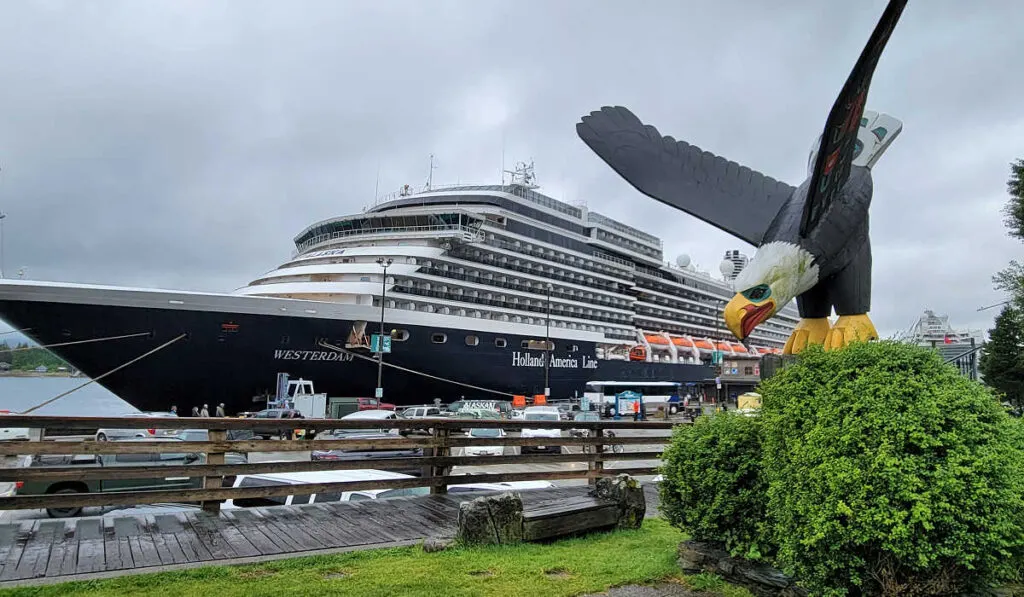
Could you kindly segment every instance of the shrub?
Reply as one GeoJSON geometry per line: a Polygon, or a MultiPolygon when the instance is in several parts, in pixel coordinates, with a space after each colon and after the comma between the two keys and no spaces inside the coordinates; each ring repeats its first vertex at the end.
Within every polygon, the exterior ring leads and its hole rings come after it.
{"type": "Polygon", "coordinates": [[[662,480],[660,487],[661,510],[669,522],[698,540],[722,542],[731,553],[757,559],[764,548],[760,541],[766,502],[765,487],[760,474],[761,445],[758,418],[727,412],[698,418],[693,425],[676,427],[669,445],[663,453],[662,480]]]}
{"type": "Polygon", "coordinates": [[[816,594],[841,595],[854,587],[873,595],[928,595],[957,594],[976,583],[996,582],[1014,577],[1020,563],[1024,538],[1024,490],[1022,483],[1020,430],[985,387],[962,376],[931,350],[901,343],[856,343],[842,350],[825,352],[816,346],[802,353],[798,361],[760,385],[764,474],[769,485],[767,511],[778,549],[776,562],[816,594]]]}

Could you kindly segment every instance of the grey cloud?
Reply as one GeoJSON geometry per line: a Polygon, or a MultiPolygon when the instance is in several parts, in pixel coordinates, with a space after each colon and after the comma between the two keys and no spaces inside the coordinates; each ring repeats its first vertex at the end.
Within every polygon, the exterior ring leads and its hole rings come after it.
{"type": "MultiPolygon", "coordinates": [[[[615,2],[565,1],[474,2],[449,0],[441,2],[132,2],[11,4],[0,28],[0,145],[0,208],[7,212],[7,271],[28,265],[30,278],[229,291],[288,258],[293,235],[316,219],[356,212],[372,202],[378,169],[380,193],[426,181],[429,153],[437,154],[436,182],[496,182],[502,164],[533,157],[544,190],[664,237],[666,260],[685,252],[714,273],[725,248],[750,248],[711,227],[640,196],[580,143],[573,128],[578,117],[605,104],[624,104],[660,130],[795,184],[804,178],[806,155],[885,1],[840,4],[799,0],[777,3],[615,2]]],[[[1021,81],[1009,66],[1024,61],[1020,23],[1024,8],[1014,3],[965,4],[946,0],[910,3],[877,70],[868,106],[904,118],[906,130],[877,168],[872,222],[875,251],[875,320],[883,334],[909,326],[925,307],[950,313],[955,324],[988,327],[992,313],[974,309],[1000,300],[988,278],[1021,248],[1003,234],[1000,212],[1009,160],[1024,154],[1019,142],[1021,81]]]]}

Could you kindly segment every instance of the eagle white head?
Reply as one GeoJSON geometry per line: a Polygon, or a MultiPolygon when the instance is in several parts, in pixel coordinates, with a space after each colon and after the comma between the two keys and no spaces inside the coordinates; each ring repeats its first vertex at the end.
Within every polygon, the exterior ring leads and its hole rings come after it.
{"type": "Polygon", "coordinates": [[[746,339],[757,325],[768,319],[795,297],[817,285],[819,269],[812,254],[798,245],[786,242],[776,241],[762,245],[746,267],[739,273],[734,282],[737,293],[724,309],[723,314],[727,327],[739,339],[746,339]]]}

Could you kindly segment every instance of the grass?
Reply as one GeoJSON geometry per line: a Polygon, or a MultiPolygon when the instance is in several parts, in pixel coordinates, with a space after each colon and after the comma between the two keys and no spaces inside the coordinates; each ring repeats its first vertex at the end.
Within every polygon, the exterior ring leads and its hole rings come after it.
{"type": "Polygon", "coordinates": [[[532,596],[567,596],[604,591],[610,587],[670,580],[731,597],[750,594],[702,576],[683,579],[676,564],[676,548],[684,535],[660,519],[648,519],[640,530],[600,534],[543,545],[539,544],[452,550],[427,555],[419,546],[290,559],[245,566],[211,566],[188,570],[0,590],[0,597],[159,595],[163,597],[212,595],[218,597],[337,595],[358,596],[532,596]]]}

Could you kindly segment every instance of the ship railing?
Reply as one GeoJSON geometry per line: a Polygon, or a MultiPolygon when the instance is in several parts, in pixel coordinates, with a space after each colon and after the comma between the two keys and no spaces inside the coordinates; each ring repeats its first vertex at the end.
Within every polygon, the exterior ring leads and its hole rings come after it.
{"type": "Polygon", "coordinates": [[[9,415],[0,417],[0,427],[32,428],[34,441],[0,441],[0,455],[8,466],[0,468],[0,487],[7,483],[62,489],[61,493],[20,493],[0,498],[0,510],[55,509],[171,503],[201,504],[204,510],[216,513],[225,500],[395,488],[429,487],[432,494],[446,494],[448,485],[537,480],[577,479],[595,482],[599,477],[619,474],[658,475],[662,450],[669,440],[674,423],[666,420],[639,422],[628,420],[570,421],[543,421],[543,428],[561,429],[561,437],[522,438],[519,431],[539,426],[537,421],[447,418],[374,420],[373,427],[388,431],[385,438],[317,439],[327,430],[366,429],[367,420],[320,419],[70,417],[9,415]],[[237,475],[358,470],[366,469],[419,470],[419,477],[277,486],[233,487],[237,475]],[[180,465],[93,467],[81,464],[25,466],[23,456],[73,455],[169,454],[194,454],[193,463],[180,465]],[[334,450],[359,451],[422,449],[422,455],[390,458],[360,458],[340,460],[282,460],[225,464],[225,454],[294,453],[334,450]],[[173,429],[208,429],[207,441],[184,441],[169,438],[143,442],[94,441],[82,438],[104,428],[173,429]],[[174,477],[189,478],[194,487],[151,490],[89,491],[97,482],[174,477]],[[299,431],[314,439],[252,440],[227,440],[229,430],[243,430],[276,435],[284,429],[288,435],[299,431]],[[503,456],[458,456],[454,450],[472,446],[503,446],[503,456]],[[507,432],[496,438],[469,437],[464,432],[472,428],[499,428],[507,432]],[[521,447],[560,446],[561,454],[521,454],[521,447]],[[453,474],[453,467],[488,466],[488,472],[453,474]],[[569,465],[582,462],[586,467],[564,466],[522,471],[522,465],[569,465]],[[520,473],[500,469],[515,464],[520,473]]]}
{"type": "Polygon", "coordinates": [[[311,237],[301,243],[297,244],[293,256],[300,254],[322,243],[343,238],[361,235],[388,234],[419,234],[433,232],[445,232],[457,236],[477,234],[475,228],[457,224],[447,225],[401,226],[365,228],[333,232],[329,234],[322,234],[311,237]]]}

